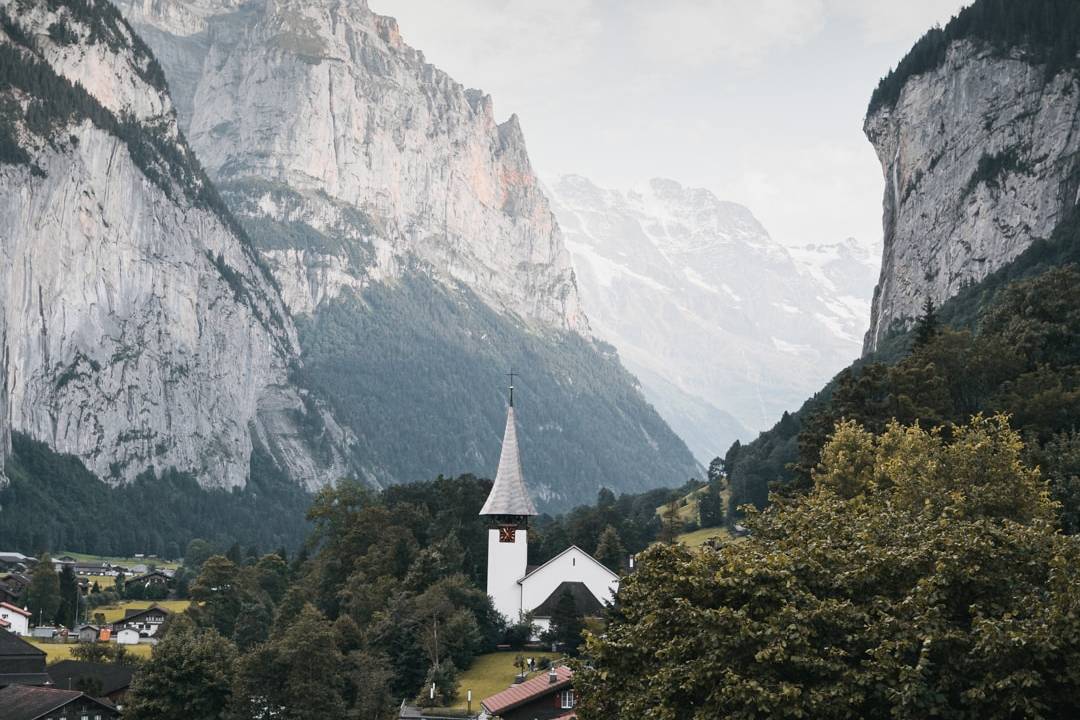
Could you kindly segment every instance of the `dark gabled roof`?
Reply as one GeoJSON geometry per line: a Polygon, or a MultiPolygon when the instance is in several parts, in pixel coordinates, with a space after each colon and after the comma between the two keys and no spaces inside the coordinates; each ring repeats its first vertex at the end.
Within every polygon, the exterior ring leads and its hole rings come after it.
{"type": "Polygon", "coordinates": [[[578,612],[585,616],[592,616],[599,615],[603,610],[603,605],[583,582],[577,581],[564,581],[539,605],[532,610],[532,616],[540,618],[551,618],[563,593],[568,591],[574,599],[578,612]]]}
{"type": "Polygon", "coordinates": [[[39,657],[44,659],[46,653],[33,645],[23,640],[18,636],[10,632],[2,631],[0,634],[0,657],[12,657],[16,656],[25,657],[39,657]]]}
{"type": "Polygon", "coordinates": [[[100,663],[70,660],[64,660],[48,666],[48,673],[56,687],[62,689],[78,689],[80,680],[87,679],[96,680],[100,686],[102,695],[109,695],[117,691],[125,689],[130,686],[133,674],[133,667],[112,663],[100,663]]]}
{"type": "Polygon", "coordinates": [[[126,609],[125,614],[123,619],[125,622],[133,618],[139,617],[150,612],[155,611],[159,612],[165,616],[169,615],[170,611],[163,607],[155,604],[147,608],[137,609],[126,609]]]}
{"type": "Polygon", "coordinates": [[[548,672],[541,672],[535,677],[523,683],[512,686],[506,690],[481,700],[483,706],[491,715],[499,715],[525,704],[570,686],[572,680],[573,672],[569,667],[559,666],[555,668],[556,682],[551,683],[548,672]]]}
{"type": "Polygon", "coordinates": [[[37,720],[75,701],[85,700],[108,711],[111,716],[116,717],[115,708],[110,704],[90,697],[79,691],[69,691],[60,689],[22,685],[10,685],[0,689],[0,706],[3,710],[3,720],[37,720]]]}

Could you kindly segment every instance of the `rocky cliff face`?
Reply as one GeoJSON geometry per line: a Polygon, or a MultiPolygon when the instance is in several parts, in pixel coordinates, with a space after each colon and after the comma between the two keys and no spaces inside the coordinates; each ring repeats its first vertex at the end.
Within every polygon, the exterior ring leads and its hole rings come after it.
{"type": "Polygon", "coordinates": [[[580,286],[596,333],[616,346],[627,365],[641,380],[647,396],[704,462],[724,453],[734,439],[747,440],[785,410],[792,410],[810,393],[858,355],[872,288],[873,262],[854,241],[789,250],[774,240],[746,207],[720,200],[707,190],[685,187],[674,181],[655,179],[628,192],[601,189],[583,177],[565,176],[550,183],[553,202],[572,255],[580,286]]]}
{"type": "Polygon", "coordinates": [[[528,157],[517,117],[497,123],[491,98],[457,83],[404,43],[394,19],[374,14],[364,2],[269,0],[212,1],[122,0],[119,6],[159,56],[175,93],[183,126],[202,162],[267,262],[298,325],[305,368],[295,376],[320,394],[358,438],[354,458],[361,474],[378,483],[414,480],[445,472],[494,472],[502,426],[504,374],[511,365],[522,371],[521,429],[531,485],[545,509],[593,500],[600,486],[626,490],[676,484],[700,470],[688,450],[653,410],[608,347],[594,341],[581,307],[569,253],[528,157]]]}
{"type": "Polygon", "coordinates": [[[4,30],[0,40],[7,71],[0,87],[0,129],[10,143],[0,168],[0,325],[4,330],[3,361],[7,427],[80,457],[101,479],[124,482],[144,471],[172,467],[193,473],[203,485],[234,487],[246,483],[252,450],[259,446],[296,480],[311,489],[341,476],[346,469],[339,449],[347,440],[326,413],[289,385],[288,370],[298,353],[296,333],[272,280],[205,177],[180,134],[161,72],[149,51],[108,2],[65,4],[3,0],[4,30]],[[312,439],[303,430],[317,416],[326,436],[312,439]]]}
{"type": "Polygon", "coordinates": [[[881,161],[886,182],[884,201],[884,255],[864,351],[873,351],[895,323],[907,325],[920,314],[926,297],[938,304],[1013,260],[1036,239],[1048,237],[1059,220],[1077,203],[1080,186],[1080,107],[1076,100],[1080,88],[1074,75],[1065,71],[1048,78],[1043,66],[1026,61],[1021,54],[989,49],[984,43],[963,39],[951,43],[941,66],[907,79],[895,104],[884,104],[868,114],[864,128],[881,161]]]}
{"type": "Polygon", "coordinates": [[[456,83],[403,42],[395,20],[372,13],[364,2],[260,0],[189,3],[130,0],[120,5],[153,45],[180,94],[187,134],[207,169],[246,217],[281,228],[274,243],[262,241],[292,311],[309,313],[344,287],[397,277],[417,261],[443,281],[463,283],[495,308],[559,329],[586,331],[569,260],[546,200],[531,169],[517,117],[496,123],[491,97],[456,83]],[[352,252],[340,244],[347,237],[352,252]]]}

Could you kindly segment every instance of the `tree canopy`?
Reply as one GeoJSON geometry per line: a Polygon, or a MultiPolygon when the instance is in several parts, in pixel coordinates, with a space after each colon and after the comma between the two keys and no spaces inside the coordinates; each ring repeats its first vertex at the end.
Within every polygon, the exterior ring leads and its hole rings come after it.
{"type": "Polygon", "coordinates": [[[587,658],[574,678],[582,699],[580,718],[863,718],[1044,718],[1072,716],[1080,704],[1080,544],[1057,531],[1058,508],[1039,472],[1023,462],[1023,442],[1004,417],[977,418],[949,433],[891,422],[877,435],[850,421],[838,425],[823,451],[810,492],[746,516],[750,538],[718,548],[695,551],[679,546],[653,546],[620,589],[619,605],[603,635],[588,637],[587,658]]]}

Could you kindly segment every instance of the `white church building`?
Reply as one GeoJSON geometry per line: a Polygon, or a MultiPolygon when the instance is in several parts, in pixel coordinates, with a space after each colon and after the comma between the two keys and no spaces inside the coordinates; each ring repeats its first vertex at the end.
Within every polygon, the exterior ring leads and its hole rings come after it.
{"type": "Polygon", "coordinates": [[[618,575],[576,546],[571,546],[545,563],[534,567],[528,565],[528,521],[538,514],[526,486],[519,455],[513,399],[513,388],[511,384],[509,406],[498,468],[493,487],[479,515],[489,517],[487,568],[487,593],[492,598],[495,609],[512,622],[529,613],[540,631],[548,629],[553,610],[565,591],[571,592],[579,611],[586,615],[594,615],[611,602],[619,582],[618,575]]]}

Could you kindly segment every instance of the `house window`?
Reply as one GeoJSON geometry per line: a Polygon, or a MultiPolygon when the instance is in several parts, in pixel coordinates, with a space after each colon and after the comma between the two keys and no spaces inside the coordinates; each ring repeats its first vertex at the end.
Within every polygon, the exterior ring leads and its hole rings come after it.
{"type": "Polygon", "coordinates": [[[575,698],[573,689],[569,689],[561,691],[561,709],[573,709],[575,698]]]}

